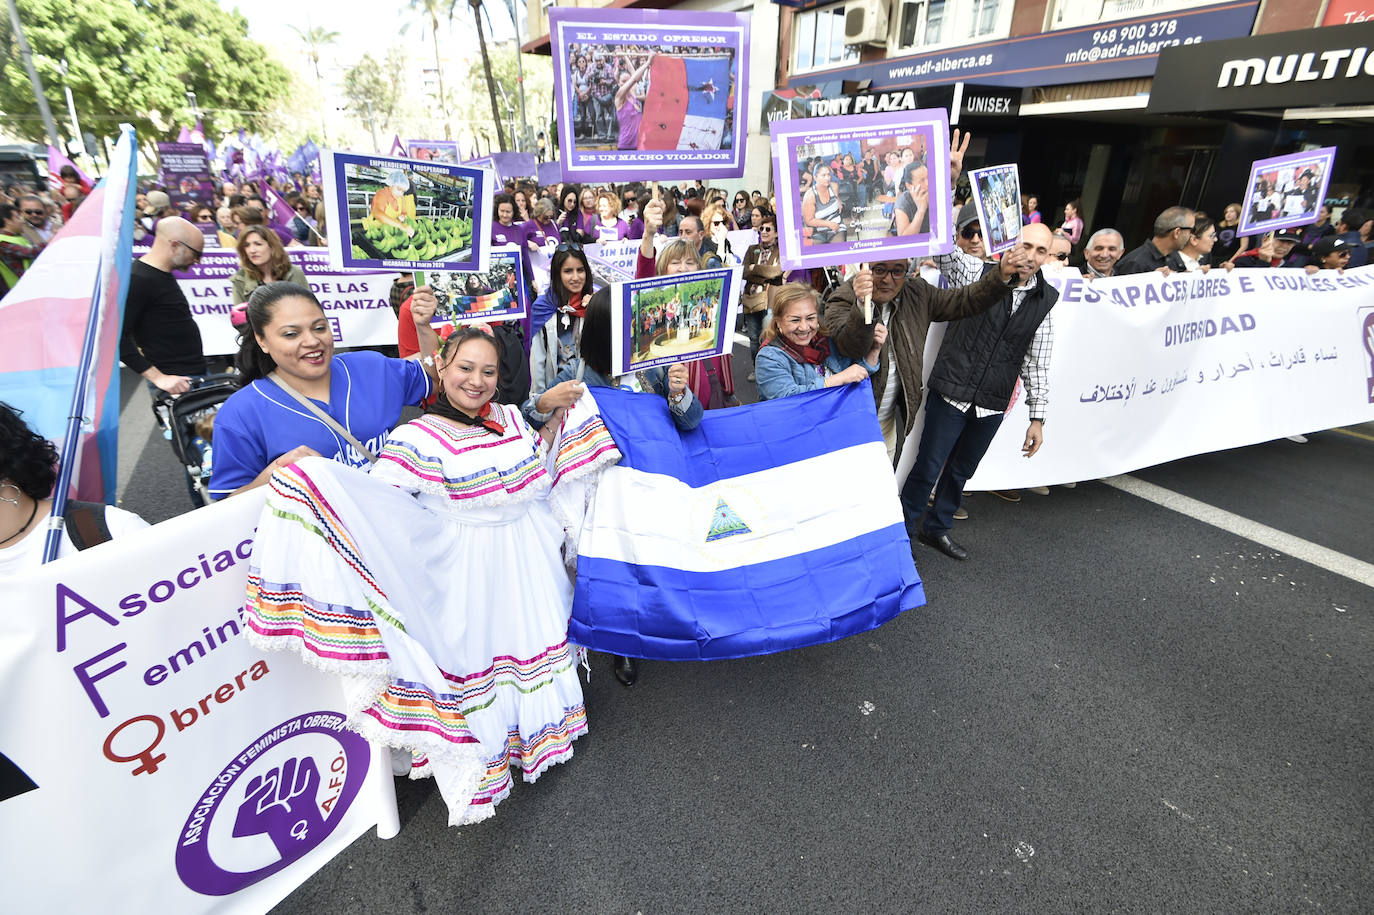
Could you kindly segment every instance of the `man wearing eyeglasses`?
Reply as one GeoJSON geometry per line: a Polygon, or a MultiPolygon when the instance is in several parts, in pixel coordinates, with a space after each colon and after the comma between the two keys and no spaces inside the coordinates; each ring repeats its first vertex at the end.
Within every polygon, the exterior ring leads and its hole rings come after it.
{"type": "Polygon", "coordinates": [[[193,379],[207,372],[201,336],[185,296],[172,272],[189,268],[200,260],[205,242],[203,234],[192,224],[180,217],[167,217],[158,221],[151,251],[133,263],[120,344],[120,358],[127,366],[140,374],[154,387],[169,394],[180,394],[189,390],[193,379]]]}
{"type": "Polygon", "coordinates": [[[1055,276],[1068,269],[1068,262],[1072,249],[1072,243],[1068,235],[1061,230],[1055,230],[1052,238],[1049,256],[1042,269],[1043,273],[1047,276],[1055,276]]]}
{"type": "Polygon", "coordinates": [[[1163,273],[1187,271],[1178,252],[1189,243],[1195,226],[1194,212],[1184,207],[1176,206],[1165,209],[1156,219],[1153,228],[1153,237],[1121,258],[1114,267],[1113,275],[1118,276],[1146,273],[1157,270],[1163,273]]]}
{"type": "Polygon", "coordinates": [[[877,262],[834,290],[827,299],[824,317],[825,328],[841,355],[863,358],[872,348],[876,323],[884,324],[889,332],[881,354],[881,371],[870,377],[880,423],[893,466],[898,462],[904,441],[910,433],[923,398],[923,360],[929,326],[932,321],[950,321],[975,315],[1001,302],[1007,294],[1006,283],[1025,260],[1024,254],[1016,252],[978,279],[959,288],[940,289],[915,276],[908,276],[909,264],[904,260],[877,262]],[[873,304],[872,323],[865,320],[864,298],[871,293],[873,304]]]}
{"type": "Polygon", "coordinates": [[[9,204],[0,204],[0,295],[7,293],[17,282],[34,259],[40,254],[42,246],[31,245],[29,240],[21,234],[24,219],[19,209],[9,204]]]}
{"type": "Polygon", "coordinates": [[[23,217],[22,234],[35,247],[41,247],[47,244],[59,228],[50,217],[47,209],[40,198],[35,195],[23,195],[17,204],[23,217]]]}

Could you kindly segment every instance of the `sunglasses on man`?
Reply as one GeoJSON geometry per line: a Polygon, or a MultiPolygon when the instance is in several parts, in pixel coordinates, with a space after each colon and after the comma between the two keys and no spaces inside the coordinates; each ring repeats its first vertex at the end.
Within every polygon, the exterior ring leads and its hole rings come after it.
{"type": "Polygon", "coordinates": [[[45,211],[41,209],[23,209],[22,212],[24,215],[37,216],[45,215],[45,211]]]}
{"type": "Polygon", "coordinates": [[[199,262],[203,255],[203,249],[196,248],[178,240],[174,240],[173,244],[179,245],[185,248],[192,253],[194,261],[199,262]]]}
{"type": "Polygon", "coordinates": [[[977,237],[982,238],[981,228],[976,225],[969,225],[960,230],[961,237],[966,240],[971,240],[977,237]]]}

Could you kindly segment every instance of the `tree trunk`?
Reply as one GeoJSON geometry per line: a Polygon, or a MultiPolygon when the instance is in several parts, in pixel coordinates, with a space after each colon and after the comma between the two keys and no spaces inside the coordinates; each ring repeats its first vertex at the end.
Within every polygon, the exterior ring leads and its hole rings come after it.
{"type": "Polygon", "coordinates": [[[431,31],[435,54],[436,74],[439,90],[439,102],[444,124],[444,140],[452,140],[452,134],[450,122],[442,76],[442,71],[437,34],[437,16],[432,15],[431,31]]]}
{"type": "Polygon", "coordinates": [[[479,43],[490,100],[490,104],[497,135],[500,151],[505,152],[507,148],[499,112],[494,79],[480,16],[482,0],[469,0],[469,4],[472,10],[479,39],[479,43]]]}

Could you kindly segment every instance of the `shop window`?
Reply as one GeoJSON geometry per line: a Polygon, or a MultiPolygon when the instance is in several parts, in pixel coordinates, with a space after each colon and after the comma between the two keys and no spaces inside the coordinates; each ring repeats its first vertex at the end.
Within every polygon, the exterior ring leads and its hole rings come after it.
{"type": "Polygon", "coordinates": [[[842,4],[801,12],[796,16],[794,62],[794,72],[828,68],[860,60],[858,48],[845,45],[845,8],[842,4]]]}
{"type": "Polygon", "coordinates": [[[1214,4],[1217,0],[1053,0],[1048,29],[1058,29],[1090,25],[1132,17],[1161,14],[1214,4]]]}

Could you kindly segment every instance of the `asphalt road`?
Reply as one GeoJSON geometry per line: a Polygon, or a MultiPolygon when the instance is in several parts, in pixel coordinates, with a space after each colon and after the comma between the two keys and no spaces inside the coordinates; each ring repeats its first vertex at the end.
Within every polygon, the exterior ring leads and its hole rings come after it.
{"type": "MultiPolygon", "coordinates": [[[[1099,483],[1008,504],[988,494],[969,494],[956,536],[973,554],[962,565],[922,547],[916,555],[929,602],[868,635],[775,656],[706,664],[645,663],[641,682],[627,691],[611,677],[608,658],[596,655],[586,693],[590,725],[571,762],[516,790],[485,824],[452,830],[432,783],[397,781],[404,828],[392,841],[366,835],[277,907],[278,913],[421,913],[434,911],[715,912],[1361,912],[1374,896],[1368,844],[1373,814],[1374,589],[1099,483]]],[[[1368,480],[1374,449],[1374,424],[1174,462],[1136,476],[1364,561],[1374,561],[1368,480]]],[[[119,481],[124,506],[158,521],[190,507],[168,444],[151,435],[146,392],[126,382],[119,481]]]]}

